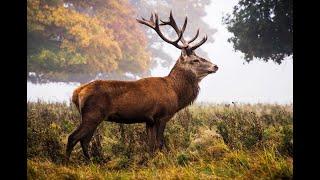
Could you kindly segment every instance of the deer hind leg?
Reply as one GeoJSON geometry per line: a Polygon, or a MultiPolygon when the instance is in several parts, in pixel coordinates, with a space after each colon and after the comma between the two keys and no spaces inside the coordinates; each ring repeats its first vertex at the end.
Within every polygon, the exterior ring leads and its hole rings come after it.
{"type": "Polygon", "coordinates": [[[75,145],[80,141],[84,156],[88,159],[90,158],[88,151],[89,144],[94,133],[98,125],[101,123],[102,119],[103,118],[87,119],[84,118],[83,121],[77,130],[76,130],[69,136],[68,141],[66,153],[68,160],[75,145]]]}
{"type": "MultiPolygon", "coordinates": [[[[88,159],[90,158],[88,151],[89,144],[94,133],[98,125],[103,121],[104,115],[102,112],[101,108],[92,108],[90,109],[83,109],[82,112],[82,122],[78,129],[76,130],[69,136],[68,141],[66,153],[68,159],[69,159],[72,151],[76,143],[80,141],[84,156],[88,159]]],[[[89,107],[93,107],[95,106],[91,106],[89,107]]]]}
{"type": "Polygon", "coordinates": [[[85,132],[86,128],[85,128],[84,124],[81,124],[68,138],[68,140],[66,152],[67,159],[69,160],[71,153],[74,147],[77,143],[85,134],[85,132]]]}
{"type": "Polygon", "coordinates": [[[104,116],[101,110],[96,109],[95,111],[91,111],[84,114],[83,119],[83,123],[87,124],[86,125],[86,130],[85,135],[80,138],[80,143],[85,157],[88,161],[90,158],[90,156],[88,152],[89,144],[91,140],[93,135],[97,128],[99,124],[103,121],[104,117],[104,116]]]}
{"type": "Polygon", "coordinates": [[[90,156],[88,152],[89,144],[91,140],[94,133],[95,129],[94,130],[90,132],[80,140],[80,142],[83,152],[84,155],[87,160],[90,160],[90,156]]]}

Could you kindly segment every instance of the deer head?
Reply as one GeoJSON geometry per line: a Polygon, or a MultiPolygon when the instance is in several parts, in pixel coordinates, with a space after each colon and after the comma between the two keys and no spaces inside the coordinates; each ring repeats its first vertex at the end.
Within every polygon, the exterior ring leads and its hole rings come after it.
{"type": "Polygon", "coordinates": [[[207,35],[200,41],[194,45],[191,45],[192,42],[196,40],[199,34],[199,28],[196,34],[192,39],[188,41],[183,38],[183,34],[186,28],[187,22],[187,16],[181,29],[178,27],[174,19],[171,10],[170,12],[170,16],[168,21],[159,20],[161,21],[160,25],[159,23],[158,13],[151,14],[150,21],[143,18],[137,20],[138,22],[147,26],[155,30],[158,35],[166,42],[173,45],[181,50],[181,54],[174,67],[173,70],[176,68],[183,69],[194,74],[199,81],[209,74],[214,73],[218,70],[218,66],[212,63],[208,60],[197,55],[196,56],[195,50],[207,41],[207,35]],[[171,26],[175,31],[178,36],[177,40],[170,40],[164,36],[160,29],[160,26],[164,26],[166,25],[171,26]],[[179,44],[180,41],[183,44],[179,44]]]}

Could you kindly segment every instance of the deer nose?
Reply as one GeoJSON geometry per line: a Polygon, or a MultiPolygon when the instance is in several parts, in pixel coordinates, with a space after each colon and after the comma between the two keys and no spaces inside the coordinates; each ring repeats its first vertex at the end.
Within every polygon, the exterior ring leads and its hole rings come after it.
{"type": "Polygon", "coordinates": [[[214,73],[218,70],[218,66],[217,65],[213,65],[208,72],[210,73],[214,73]]]}

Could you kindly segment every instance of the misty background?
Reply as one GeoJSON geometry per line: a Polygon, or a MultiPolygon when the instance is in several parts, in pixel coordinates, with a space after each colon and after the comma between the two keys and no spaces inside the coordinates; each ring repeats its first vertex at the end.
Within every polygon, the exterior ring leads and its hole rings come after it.
{"type": "MultiPolygon", "coordinates": [[[[263,62],[265,61],[254,60],[247,63],[244,59],[243,53],[234,51],[232,43],[227,41],[232,35],[222,22],[222,18],[228,13],[232,13],[234,6],[239,2],[236,0],[230,0],[226,1],[220,0],[213,0],[205,8],[206,15],[201,19],[212,29],[212,41],[206,42],[201,48],[199,54],[203,54],[213,62],[219,66],[217,73],[209,75],[200,82],[200,92],[196,102],[215,103],[229,103],[233,102],[248,103],[272,103],[287,104],[293,102],[293,63],[292,56],[285,58],[281,64],[277,64],[273,61],[263,62]]],[[[81,83],[77,82],[60,82],[36,83],[28,81],[27,86],[27,101],[33,101],[42,100],[52,102],[58,102],[69,101],[73,91],[81,83]]],[[[160,76],[167,76],[175,61],[173,61],[164,65],[160,63],[152,64],[150,74],[137,76],[137,77],[160,76]]],[[[160,48],[174,60],[178,58],[181,52],[170,44],[162,43],[160,48]]],[[[190,30],[191,36],[197,31],[191,31],[198,27],[193,27],[195,19],[191,20],[189,18],[187,29],[194,28],[190,30]]],[[[173,10],[173,14],[178,23],[182,22],[184,14],[174,15],[178,13],[173,10]]],[[[138,11],[138,17],[142,16],[148,18],[149,16],[144,14],[147,12],[150,14],[150,10],[146,8],[145,12],[138,11]]],[[[200,35],[198,41],[202,38],[204,33],[211,35],[200,28],[200,35]]],[[[169,12],[163,12],[164,16],[159,12],[161,18],[165,18],[169,16],[169,12]]],[[[135,76],[130,73],[127,73],[128,76],[135,76]]],[[[154,36],[159,40],[161,38],[154,36]]]]}

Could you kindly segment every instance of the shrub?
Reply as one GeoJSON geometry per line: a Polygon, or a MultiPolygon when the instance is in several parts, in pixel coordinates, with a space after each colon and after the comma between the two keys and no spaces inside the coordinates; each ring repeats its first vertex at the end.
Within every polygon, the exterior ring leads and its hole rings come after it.
{"type": "Polygon", "coordinates": [[[217,115],[221,120],[218,122],[217,127],[226,144],[232,148],[240,149],[243,148],[249,149],[253,147],[257,144],[262,140],[263,131],[263,127],[262,123],[255,113],[248,112],[241,110],[237,110],[235,111],[217,115]]]}
{"type": "Polygon", "coordinates": [[[282,135],[283,133],[281,144],[280,143],[282,153],[285,154],[289,155],[289,156],[293,157],[293,129],[292,125],[288,125],[284,126],[282,130],[282,135]]]}

